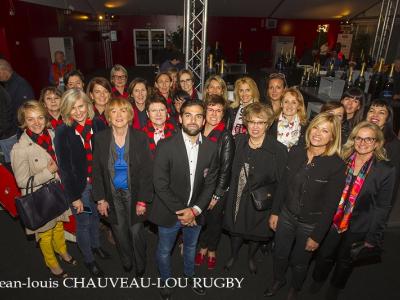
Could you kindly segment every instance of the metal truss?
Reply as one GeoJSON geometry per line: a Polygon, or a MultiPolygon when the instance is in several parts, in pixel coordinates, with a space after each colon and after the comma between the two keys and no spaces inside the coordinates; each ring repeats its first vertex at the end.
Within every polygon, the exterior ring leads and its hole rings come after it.
{"type": "Polygon", "coordinates": [[[197,90],[202,93],[204,82],[205,73],[206,53],[207,18],[208,0],[184,0],[184,49],[186,64],[186,68],[192,71],[194,75],[194,83],[197,90]]]}
{"type": "Polygon", "coordinates": [[[373,59],[377,62],[382,56],[386,61],[386,58],[390,43],[392,34],[393,28],[397,14],[399,4],[399,0],[382,0],[375,38],[374,41],[371,54],[373,59]]]}

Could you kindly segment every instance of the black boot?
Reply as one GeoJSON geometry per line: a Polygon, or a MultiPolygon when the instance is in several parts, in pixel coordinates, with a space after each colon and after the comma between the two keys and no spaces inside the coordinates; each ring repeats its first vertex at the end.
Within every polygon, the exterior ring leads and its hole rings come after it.
{"type": "Polygon", "coordinates": [[[264,297],[271,297],[275,295],[286,283],[286,279],[285,281],[275,281],[275,279],[271,286],[267,288],[264,292],[264,297]]]}
{"type": "Polygon", "coordinates": [[[250,273],[254,275],[257,274],[257,269],[256,264],[254,260],[255,255],[259,247],[259,242],[251,242],[250,240],[248,247],[248,265],[250,273]]]}
{"type": "Polygon", "coordinates": [[[231,256],[225,265],[224,268],[226,271],[230,271],[237,259],[239,252],[241,246],[243,242],[243,239],[240,237],[236,237],[232,236],[231,239],[231,249],[232,253],[231,256]]]}

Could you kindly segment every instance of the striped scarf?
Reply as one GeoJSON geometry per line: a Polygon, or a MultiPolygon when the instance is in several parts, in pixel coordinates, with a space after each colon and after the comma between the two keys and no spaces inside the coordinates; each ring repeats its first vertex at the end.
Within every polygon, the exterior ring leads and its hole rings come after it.
{"type": "Polygon", "coordinates": [[[74,120],[73,127],[78,133],[79,133],[82,138],[84,142],[84,148],[86,152],[87,170],[87,175],[89,183],[92,183],[92,171],[93,159],[91,143],[92,131],[92,120],[88,118],[87,118],[85,122],[84,126],[81,125],[75,121],[74,120]]]}
{"type": "Polygon", "coordinates": [[[355,159],[356,155],[355,153],[349,158],[346,173],[346,183],[340,200],[339,205],[333,219],[333,223],[339,234],[347,230],[357,198],[362,188],[366,178],[372,165],[373,160],[372,158],[363,165],[356,178],[352,186],[351,187],[352,178],[354,173],[355,163],[355,159]]]}
{"type": "MultiPolygon", "coordinates": [[[[149,141],[150,150],[153,156],[155,155],[156,147],[156,143],[154,137],[156,130],[153,125],[153,124],[149,119],[147,123],[142,129],[143,132],[146,133],[147,137],[148,137],[149,141]]],[[[167,120],[164,126],[163,135],[162,139],[165,139],[170,137],[174,135],[176,131],[174,124],[167,120]]]]}
{"type": "Polygon", "coordinates": [[[207,137],[209,140],[215,143],[219,142],[220,139],[224,130],[225,130],[225,125],[223,121],[221,121],[209,134],[207,137]]]}
{"type": "Polygon", "coordinates": [[[63,124],[63,121],[61,115],[60,115],[58,119],[56,119],[51,116],[50,117],[50,122],[53,129],[56,130],[57,127],[63,124]]]}
{"type": "Polygon", "coordinates": [[[32,130],[26,129],[26,133],[31,139],[34,142],[43,148],[51,157],[54,161],[54,162],[58,162],[57,161],[55,153],[53,146],[51,137],[47,129],[45,128],[41,134],[36,134],[31,131],[32,130]]]}
{"type": "Polygon", "coordinates": [[[105,115],[105,111],[102,112],[104,113],[100,113],[97,108],[93,104],[93,109],[95,113],[95,116],[99,118],[107,127],[108,125],[108,123],[105,115]]]}

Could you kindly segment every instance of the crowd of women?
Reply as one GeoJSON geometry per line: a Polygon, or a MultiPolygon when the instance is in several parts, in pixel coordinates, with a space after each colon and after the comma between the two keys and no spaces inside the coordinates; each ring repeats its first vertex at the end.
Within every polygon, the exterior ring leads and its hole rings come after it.
{"type": "Polygon", "coordinates": [[[352,273],[353,263],[350,253],[355,242],[362,242],[366,248],[381,247],[386,223],[398,189],[400,141],[393,129],[393,110],[385,101],[373,100],[367,109],[364,93],[355,87],[344,92],[342,101],[323,104],[322,112],[309,121],[302,93],[295,87],[288,87],[283,74],[271,74],[267,79],[267,100],[262,102],[255,80],[244,76],[235,82],[233,103],[227,99],[227,85],[220,76],[207,78],[202,96],[195,91],[193,74],[188,70],[157,73],[153,88],[143,78],[136,78],[128,85],[128,74],[124,67],[117,65],[111,70],[110,81],[102,77],[92,78],[85,89],[83,75],[75,70],[64,76],[67,89],[63,94],[55,87],[44,87],[38,100],[26,101],[19,109],[18,118],[23,132],[11,153],[12,169],[23,194],[29,177],[34,176],[35,190],[48,181],[59,180],[62,184],[71,208],[35,231],[27,230],[27,234],[35,234],[47,266],[55,277],[68,277],[59,262],[77,265],[78,261],[69,254],[63,234],[63,224],[72,213],[77,221],[77,243],[82,254],[84,264],[93,276],[105,275],[95,258],[107,259],[111,256],[100,246],[99,231],[100,216],[111,227],[123,268],[128,273],[134,268],[136,276],[143,276],[146,268],[146,245],[145,223],[153,202],[152,166],[158,143],[180,132],[179,116],[183,102],[202,98],[205,109],[204,137],[218,144],[219,170],[215,191],[204,214],[206,222],[202,229],[194,262],[198,266],[205,263],[210,271],[216,267],[218,244],[223,230],[228,231],[231,242],[231,254],[225,265],[225,270],[232,270],[239,257],[239,250],[245,242],[248,246],[248,267],[251,274],[258,273],[254,257],[260,246],[269,245],[273,250],[273,282],[265,289],[264,296],[273,297],[286,283],[287,268],[292,267],[288,299],[296,299],[307,275],[311,259],[315,257],[310,293],[317,292],[333,271],[326,297],[334,300],[352,273]],[[269,206],[258,210],[254,202],[260,193],[268,194],[269,206]]]}

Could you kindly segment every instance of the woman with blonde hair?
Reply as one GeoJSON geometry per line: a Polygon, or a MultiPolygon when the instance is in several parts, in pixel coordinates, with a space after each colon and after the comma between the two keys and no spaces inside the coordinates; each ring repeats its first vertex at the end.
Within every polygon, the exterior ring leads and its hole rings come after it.
{"type": "MultiPolygon", "coordinates": [[[[24,130],[18,142],[13,147],[11,153],[11,162],[16,181],[23,195],[27,194],[26,187],[29,178],[34,175],[33,184],[33,191],[37,190],[44,184],[50,181],[59,181],[57,158],[55,154],[55,148],[53,142],[54,132],[47,129],[49,125],[48,114],[45,108],[37,101],[31,100],[26,102],[19,108],[18,117],[22,129],[24,130]]],[[[59,278],[64,278],[69,275],[60,267],[55,254],[58,254],[61,260],[72,265],[77,265],[77,261],[67,252],[67,247],[65,242],[63,222],[69,222],[69,216],[72,214],[70,208],[62,214],[34,231],[26,228],[26,234],[35,234],[36,239],[39,243],[46,265],[50,270],[52,275],[59,278]]]]}
{"type": "Polygon", "coordinates": [[[337,299],[340,291],[344,289],[354,267],[351,250],[357,244],[364,248],[369,249],[382,246],[384,231],[391,207],[392,196],[396,179],[396,171],[394,166],[388,162],[384,145],[384,134],[377,125],[363,121],[356,124],[343,148],[342,157],[347,164],[345,184],[334,215],[331,219],[332,225],[329,232],[319,250],[313,274],[314,281],[310,289],[310,293],[316,293],[323,285],[330,273],[334,268],[326,294],[326,299],[337,299]]]}
{"type": "Polygon", "coordinates": [[[259,91],[255,82],[252,78],[248,77],[243,77],[238,79],[235,83],[234,94],[234,101],[227,112],[228,116],[226,121],[228,129],[231,130],[233,136],[242,133],[246,133],[247,131],[243,118],[243,111],[249,104],[261,101],[259,91]]]}
{"type": "Polygon", "coordinates": [[[296,299],[306,277],[310,260],[314,251],[318,248],[328,231],[344,185],[345,171],[345,166],[339,155],[341,147],[340,121],[337,117],[327,113],[321,113],[312,120],[305,134],[305,145],[294,146],[289,153],[287,166],[275,197],[269,222],[271,229],[275,231],[275,248],[273,260],[273,284],[264,292],[264,296],[270,297],[275,295],[286,283],[286,275],[287,269],[291,264],[292,274],[291,285],[287,299],[292,300],[296,299]]]}
{"type": "Polygon", "coordinates": [[[221,96],[226,100],[224,101],[228,101],[228,97],[227,86],[224,80],[218,75],[214,75],[209,77],[206,81],[204,85],[204,94],[202,98],[203,101],[207,101],[210,95],[216,95],[221,96]]]}
{"type": "Polygon", "coordinates": [[[143,133],[131,128],[134,112],[131,104],[125,99],[111,99],[105,111],[110,128],[99,133],[95,136],[93,175],[93,196],[99,212],[111,225],[124,270],[129,273],[135,264],[136,276],[141,276],[145,273],[146,259],[146,241],[143,223],[146,219],[148,203],[152,201],[153,188],[152,181],[152,163],[147,138],[143,133]]]}
{"type": "Polygon", "coordinates": [[[77,242],[84,258],[85,265],[93,276],[104,276],[103,272],[97,264],[94,258],[94,254],[105,260],[111,256],[100,247],[99,230],[99,215],[98,217],[96,206],[91,198],[93,175],[93,135],[105,128],[105,124],[100,120],[94,117],[95,113],[90,99],[82,90],[76,89],[71,89],[63,94],[61,105],[61,112],[64,122],[57,130],[55,139],[56,151],[62,182],[64,186],[67,199],[71,204],[73,213],[75,216],[77,224],[77,242]]]}
{"type": "Polygon", "coordinates": [[[297,88],[292,87],[285,90],[283,93],[281,101],[281,110],[275,115],[277,116],[268,133],[277,138],[277,140],[286,146],[289,151],[292,146],[299,144],[304,144],[304,135],[307,123],[307,115],[303,96],[297,88]]]}

